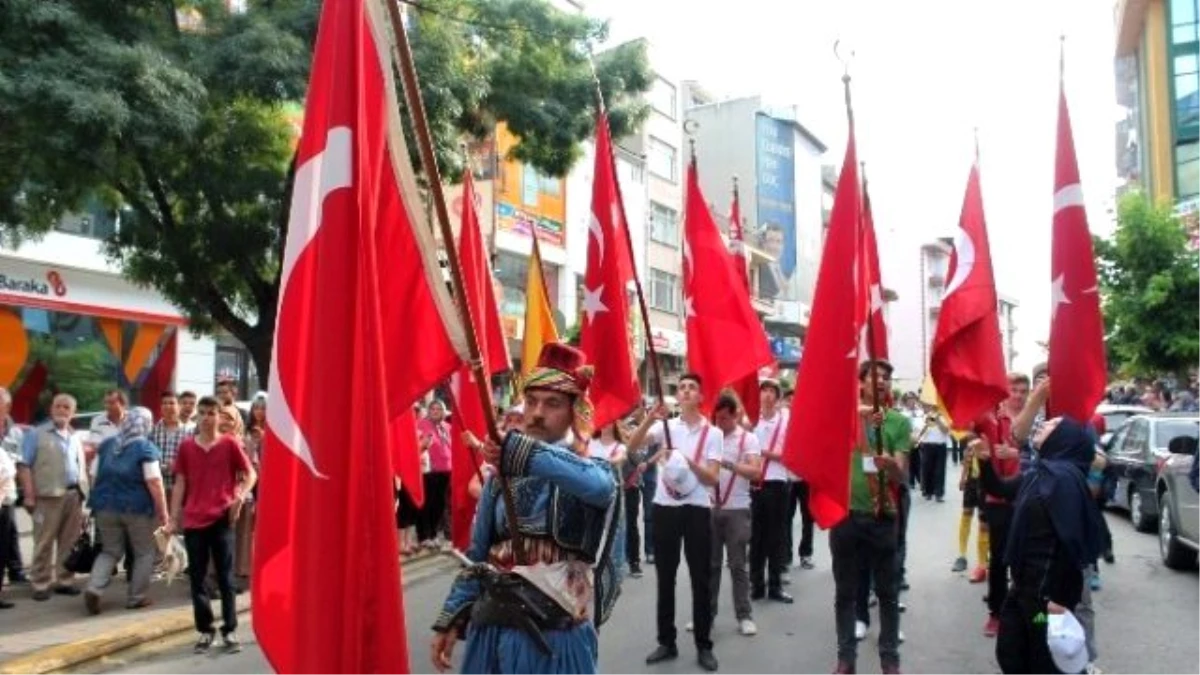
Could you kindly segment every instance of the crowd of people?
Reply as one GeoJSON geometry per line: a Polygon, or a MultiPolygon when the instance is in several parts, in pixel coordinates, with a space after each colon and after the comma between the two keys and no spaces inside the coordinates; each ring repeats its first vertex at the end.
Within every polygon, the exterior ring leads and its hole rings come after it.
{"type": "MultiPolygon", "coordinates": [[[[48,420],[36,426],[21,426],[10,418],[11,395],[0,388],[0,563],[0,592],[5,571],[10,583],[30,583],[33,601],[46,602],[54,596],[83,597],[83,609],[94,616],[103,612],[105,590],[123,566],[127,582],[125,609],[138,610],[153,604],[147,592],[153,579],[167,571],[155,567],[163,563],[174,536],[183,538],[196,627],[200,635],[195,651],[208,651],[216,638],[211,598],[220,596],[222,618],[221,635],[225,651],[238,652],[236,595],[248,589],[254,522],[254,494],[260,451],[266,429],[266,395],[258,395],[245,413],[236,406],[237,389],[231,381],[220,381],[213,397],[172,391],[162,392],[158,421],[147,407],[130,407],[125,393],[115,388],[104,395],[105,413],[94,418],[87,432],[73,429],[77,403],[72,394],[60,392],[52,397],[48,420]],[[32,522],[33,545],[31,565],[24,571],[14,510],[24,508],[32,522]],[[78,584],[75,576],[87,574],[86,583],[78,584]]],[[[15,604],[0,595],[0,608],[9,609],[15,604]]]]}
{"type": "MultiPolygon", "coordinates": [[[[504,416],[505,443],[467,439],[488,461],[485,484],[472,486],[481,499],[467,556],[472,563],[456,580],[436,625],[431,657],[438,669],[447,669],[456,640],[467,640],[462,672],[594,672],[599,654],[594,628],[606,618],[614,582],[602,572],[612,567],[638,578],[650,564],[656,576],[656,645],[645,660],[648,666],[679,658],[675,593],[680,564],[687,564],[692,608],[684,627],[695,644],[698,666],[710,672],[719,668],[712,636],[724,570],[729,569],[731,617],[740,635],[755,636],[754,608],[757,602],[793,603],[787,590],[792,570],[812,570],[812,526],[806,484],[782,465],[782,445],[791,416],[789,392],[775,380],[760,382],[761,418],[752,424],[732,391],[708,393],[698,375],[682,375],[677,388],[678,412],[654,405],[605,428],[583,433],[578,403],[586,398],[586,378],[572,376],[583,357],[576,353],[559,366],[545,359],[540,368],[557,375],[525,381],[524,403],[504,416]],[[570,582],[578,564],[595,567],[583,598],[570,582]],[[602,517],[618,507],[625,513],[620,527],[602,517]],[[792,550],[795,513],[800,512],[800,544],[792,550]],[[505,490],[514,491],[515,514],[506,513],[505,490]],[[623,546],[595,547],[607,537],[617,537],[623,546]],[[520,525],[514,533],[507,524],[513,516],[520,525]]],[[[935,406],[921,405],[914,394],[893,402],[890,363],[865,362],[859,371],[861,436],[851,458],[849,515],[829,530],[837,640],[835,673],[856,671],[858,644],[868,634],[873,606],[880,622],[878,648],[883,672],[900,672],[902,592],[909,588],[905,572],[905,537],[912,496],[943,503],[948,465],[961,465],[958,485],[964,496],[955,572],[967,571],[967,545],[978,514],[977,564],[969,580],[989,584],[982,633],[996,639],[996,658],[1004,672],[1097,672],[1091,578],[1099,558],[1113,559],[1094,479],[1104,469],[1093,421],[1045,417],[1050,382],[1042,365],[1030,376],[1011,373],[1008,399],[964,430],[953,430],[935,406]]],[[[447,411],[438,403],[429,416],[441,422],[447,411]]]]}

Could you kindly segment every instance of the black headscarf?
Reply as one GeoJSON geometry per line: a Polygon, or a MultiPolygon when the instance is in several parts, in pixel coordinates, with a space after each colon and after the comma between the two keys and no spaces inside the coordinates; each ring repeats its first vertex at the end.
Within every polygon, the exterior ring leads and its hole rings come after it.
{"type": "Polygon", "coordinates": [[[1046,509],[1062,550],[1076,567],[1081,568],[1093,564],[1101,552],[1101,515],[1087,488],[1086,478],[1095,454],[1094,441],[1086,426],[1071,418],[1064,417],[1042,444],[1028,470],[1023,474],[1021,487],[1014,506],[1013,517],[1007,546],[1006,561],[1011,566],[1018,566],[1023,560],[1029,525],[1029,508],[1034,501],[1041,501],[1046,509]]]}

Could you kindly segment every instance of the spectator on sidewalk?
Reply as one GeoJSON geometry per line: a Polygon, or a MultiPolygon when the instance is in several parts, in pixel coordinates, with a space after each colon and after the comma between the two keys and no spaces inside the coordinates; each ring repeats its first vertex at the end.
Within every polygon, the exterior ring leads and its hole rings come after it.
{"type": "MultiPolygon", "coordinates": [[[[24,429],[11,418],[12,398],[11,394],[5,387],[0,387],[0,451],[8,455],[14,466],[19,462],[24,434],[24,429]]],[[[7,564],[0,566],[0,576],[7,574],[9,583],[25,583],[27,580],[22,570],[22,563],[19,544],[19,536],[14,517],[11,517],[6,525],[0,523],[0,537],[6,540],[8,548],[9,556],[7,564]]],[[[14,478],[14,497],[11,505],[14,510],[20,506],[22,502],[17,483],[14,478]]]]}
{"type": "Polygon", "coordinates": [[[49,600],[53,581],[53,593],[75,597],[81,593],[73,584],[74,574],[67,570],[64,563],[81,531],[83,520],[82,506],[88,492],[87,463],[82,445],[72,431],[70,421],[76,410],[76,400],[66,393],[54,396],[51,407],[51,421],[26,434],[18,467],[24,494],[24,507],[31,514],[34,524],[35,552],[30,574],[36,602],[49,600]]]}
{"type": "Polygon", "coordinates": [[[447,412],[445,402],[435,398],[429,405],[426,416],[418,421],[417,430],[423,447],[427,447],[430,469],[423,474],[425,502],[421,508],[417,523],[417,532],[419,543],[424,548],[439,548],[439,533],[443,531],[445,511],[448,502],[451,465],[450,426],[446,419],[447,412]]]}
{"type": "MultiPolygon", "coordinates": [[[[239,587],[243,589],[249,588],[249,578],[251,573],[253,536],[256,519],[256,489],[248,497],[236,526],[235,573],[239,587]]],[[[266,411],[267,399],[265,395],[257,395],[251,404],[250,413],[250,423],[244,439],[244,445],[247,457],[256,472],[260,469],[261,450],[266,431],[266,411]]]]}
{"type": "MultiPolygon", "coordinates": [[[[8,530],[13,527],[13,511],[16,500],[16,464],[6,451],[0,450],[0,592],[3,588],[3,573],[7,568],[13,552],[10,545],[10,539],[7,535],[8,530]]],[[[14,607],[13,603],[0,597],[0,609],[8,609],[14,607]]]]}
{"type": "Polygon", "coordinates": [[[192,428],[184,420],[181,413],[181,397],[177,397],[173,391],[166,391],[161,395],[160,420],[156,422],[149,435],[149,440],[160,450],[164,489],[169,504],[174,480],[172,471],[180,444],[192,434],[192,428]]]}
{"type": "Polygon", "coordinates": [[[196,435],[181,444],[174,471],[176,481],[171,503],[172,529],[183,531],[189,560],[188,570],[193,604],[195,627],[201,636],[195,646],[196,653],[208,653],[215,638],[214,620],[208,588],[205,582],[210,561],[214,562],[221,599],[223,644],[228,653],[240,652],[240,643],[236,637],[237,616],[232,577],[234,546],[234,527],[246,498],[258,478],[237,438],[218,433],[218,403],[213,397],[203,397],[198,404],[199,417],[196,435]]]}
{"type": "Polygon", "coordinates": [[[156,549],[154,534],[156,527],[167,525],[168,515],[161,471],[161,451],[146,438],[152,427],[152,414],[148,409],[140,406],[132,409],[125,415],[118,435],[105,440],[97,450],[97,466],[94,486],[88,503],[94,515],[101,547],[101,551],[94,561],[84,599],[88,612],[93,615],[100,614],[102,594],[111,581],[117,560],[115,553],[132,548],[132,561],[127,557],[126,565],[132,567],[132,577],[128,589],[126,609],[136,609],[150,606],[151,600],[145,596],[151,580],[156,549]]]}
{"type": "Polygon", "coordinates": [[[183,391],[178,397],[181,421],[189,433],[194,433],[196,424],[197,395],[191,391],[183,391]]]}

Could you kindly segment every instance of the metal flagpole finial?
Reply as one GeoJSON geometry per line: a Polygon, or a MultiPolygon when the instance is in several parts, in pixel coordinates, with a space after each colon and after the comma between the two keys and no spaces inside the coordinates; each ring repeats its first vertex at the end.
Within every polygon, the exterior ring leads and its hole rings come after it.
{"type": "Polygon", "coordinates": [[[1059,37],[1060,43],[1060,57],[1059,64],[1060,84],[1063,78],[1065,67],[1065,43],[1066,37],[1065,33],[1060,33],[1059,37]]]}
{"type": "Polygon", "coordinates": [[[833,49],[835,58],[842,63],[844,70],[842,80],[844,87],[845,104],[849,121],[853,126],[853,112],[851,100],[850,87],[851,76],[849,72],[850,62],[855,58],[855,53],[852,48],[849,52],[849,57],[844,57],[841,53],[841,40],[840,38],[834,42],[833,49]]]}

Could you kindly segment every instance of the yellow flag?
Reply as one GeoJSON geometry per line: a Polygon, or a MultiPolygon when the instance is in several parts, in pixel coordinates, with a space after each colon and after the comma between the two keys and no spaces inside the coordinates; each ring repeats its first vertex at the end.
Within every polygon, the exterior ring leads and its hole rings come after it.
{"type": "Polygon", "coordinates": [[[524,380],[537,364],[543,345],[559,341],[543,273],[540,252],[535,232],[531,233],[533,241],[527,276],[521,375],[524,380]]]}
{"type": "Polygon", "coordinates": [[[967,432],[957,430],[953,421],[943,404],[931,375],[927,372],[919,396],[919,400],[923,403],[929,405],[934,406],[942,417],[949,422],[952,430],[952,435],[957,439],[961,439],[967,432]]]}

